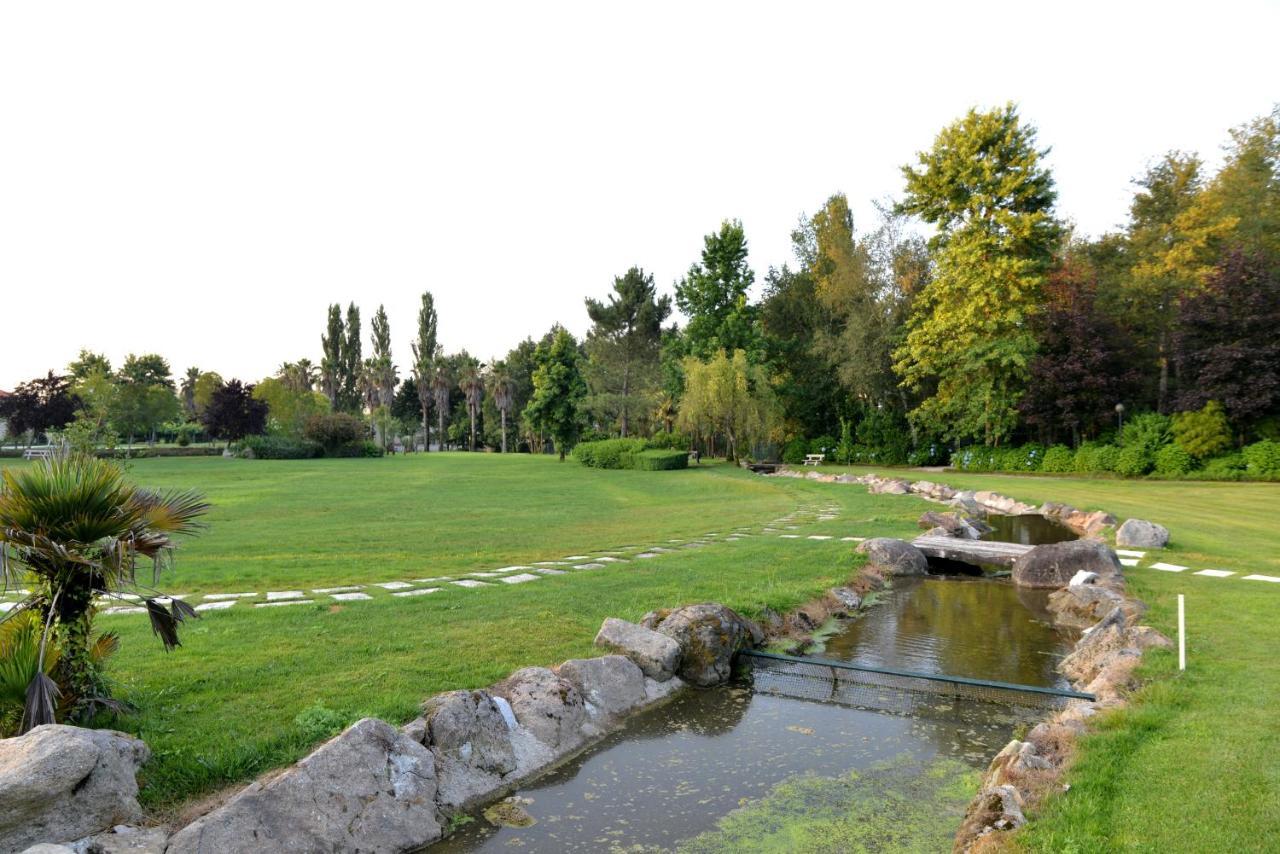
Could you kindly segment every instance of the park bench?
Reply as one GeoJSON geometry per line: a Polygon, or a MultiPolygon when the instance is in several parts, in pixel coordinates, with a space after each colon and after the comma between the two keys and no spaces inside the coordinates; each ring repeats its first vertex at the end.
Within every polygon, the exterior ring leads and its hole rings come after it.
{"type": "Polygon", "coordinates": [[[820,453],[818,454],[806,454],[803,464],[805,466],[817,466],[824,461],[825,455],[820,453]]]}
{"type": "Polygon", "coordinates": [[[27,448],[23,454],[23,458],[28,460],[43,459],[50,459],[53,455],[53,450],[46,448],[27,448]]]}

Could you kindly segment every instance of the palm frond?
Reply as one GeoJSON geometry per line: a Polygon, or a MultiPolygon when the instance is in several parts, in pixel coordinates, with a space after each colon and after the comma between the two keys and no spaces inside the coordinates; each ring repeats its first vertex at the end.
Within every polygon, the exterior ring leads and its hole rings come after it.
{"type": "Polygon", "coordinates": [[[153,599],[147,599],[144,603],[149,617],[153,633],[159,636],[167,652],[181,645],[177,632],[177,621],[173,615],[153,599]]]}
{"type": "Polygon", "coordinates": [[[61,695],[61,691],[53,680],[43,672],[37,672],[28,686],[20,731],[24,733],[37,726],[55,723],[55,711],[57,701],[61,695]]]}

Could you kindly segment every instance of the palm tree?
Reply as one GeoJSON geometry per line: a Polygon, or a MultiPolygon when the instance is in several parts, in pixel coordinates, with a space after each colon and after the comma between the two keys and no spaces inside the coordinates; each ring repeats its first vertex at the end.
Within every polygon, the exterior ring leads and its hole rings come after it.
{"type": "Polygon", "coordinates": [[[677,406],[673,397],[668,394],[664,394],[659,401],[655,414],[656,419],[663,423],[668,434],[672,432],[677,413],[677,406]]]}
{"type": "Polygon", "coordinates": [[[194,418],[196,414],[195,407],[195,386],[200,376],[201,372],[197,367],[189,367],[186,372],[180,388],[184,406],[188,418],[194,418]]]}
{"type": "Polygon", "coordinates": [[[437,415],[439,440],[443,449],[446,436],[444,424],[445,414],[449,411],[451,382],[446,365],[442,360],[433,372],[431,384],[437,415]]]}
{"type": "Polygon", "coordinates": [[[501,417],[501,453],[507,453],[507,417],[514,404],[514,383],[504,363],[496,362],[489,377],[489,390],[501,417]]]}
{"type": "Polygon", "coordinates": [[[459,381],[459,388],[465,395],[470,425],[470,450],[474,452],[476,448],[476,422],[479,412],[484,390],[484,379],[482,371],[483,366],[469,360],[462,365],[459,381]]]}
{"type": "Polygon", "coordinates": [[[164,599],[155,589],[138,581],[136,569],[139,557],[152,560],[152,584],[170,562],[175,536],[196,533],[209,506],[202,496],[192,491],[161,493],[144,490],[126,482],[123,471],[110,461],[75,454],[58,456],[30,468],[0,472],[0,584],[8,589],[29,573],[34,590],[7,615],[6,620],[26,611],[39,613],[42,627],[37,669],[27,688],[22,730],[55,720],[55,703],[62,692],[43,667],[52,641],[58,647],[57,680],[67,692],[72,717],[86,718],[98,707],[110,703],[91,642],[95,598],[141,598],[154,631],[168,650],[178,645],[177,625],[197,613],[179,599],[164,599]]]}

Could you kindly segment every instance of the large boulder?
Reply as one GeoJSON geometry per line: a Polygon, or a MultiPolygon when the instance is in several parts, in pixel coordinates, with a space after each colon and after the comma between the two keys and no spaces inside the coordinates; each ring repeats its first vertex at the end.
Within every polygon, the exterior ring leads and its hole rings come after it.
{"type": "Polygon", "coordinates": [[[665,681],[671,678],[678,667],[680,658],[680,646],[672,638],[648,628],[615,618],[606,618],[595,639],[595,644],[626,656],[640,668],[646,676],[657,681],[665,681]]]}
{"type": "Polygon", "coordinates": [[[1146,626],[1131,626],[1122,608],[1115,608],[1108,616],[1086,631],[1070,653],[1059,664],[1059,670],[1077,684],[1090,684],[1111,665],[1121,661],[1131,671],[1145,649],[1154,647],[1167,648],[1171,646],[1170,640],[1154,629],[1146,626]]]}
{"type": "Polygon", "coordinates": [[[519,725],[529,730],[541,742],[556,751],[567,752],[583,741],[582,727],[587,717],[582,695],[570,682],[545,667],[528,667],[517,671],[493,688],[493,693],[509,701],[519,725]]]}
{"type": "Polygon", "coordinates": [[[657,631],[675,640],[681,648],[681,662],[678,673],[684,680],[698,687],[709,687],[726,682],[730,677],[733,656],[741,649],[755,646],[763,641],[764,635],[758,626],[721,604],[705,603],[681,607],[655,617],[657,631]]]}
{"type": "Polygon", "coordinates": [[[172,837],[167,854],[219,854],[254,851],[326,851],[405,852],[424,846],[441,837],[436,805],[437,786],[433,755],[427,748],[382,720],[367,718],[361,720],[299,762],[275,776],[252,783],[224,805],[195,820],[172,837]]]}
{"type": "Polygon", "coordinates": [[[871,482],[868,487],[868,491],[873,494],[905,495],[910,493],[910,482],[900,479],[883,479],[871,482]]]}
{"type": "Polygon", "coordinates": [[[431,698],[422,705],[426,724],[426,742],[437,754],[455,757],[469,765],[499,775],[515,770],[516,762],[509,735],[509,728],[496,699],[485,690],[470,691],[460,690],[445,693],[431,698]]]}
{"type": "Polygon", "coordinates": [[[902,540],[890,538],[873,538],[864,541],[856,548],[857,552],[865,554],[869,565],[890,576],[922,576],[927,574],[928,562],[924,554],[914,546],[902,540]]]}
{"type": "Polygon", "coordinates": [[[990,491],[978,491],[973,494],[973,500],[987,510],[1006,515],[1022,515],[1036,512],[1036,507],[1016,500],[1004,495],[990,491]]]}
{"type": "MultiPolygon", "coordinates": [[[[73,850],[80,854],[164,854],[168,840],[168,832],[162,827],[142,827],[119,825],[106,832],[76,842],[73,850]]],[[[31,854],[29,849],[23,854],[31,854]]]]}
{"type": "Polygon", "coordinates": [[[1119,578],[1121,574],[1121,566],[1114,552],[1103,543],[1092,540],[1077,540],[1036,546],[1013,562],[1012,579],[1015,585],[1034,588],[1056,589],[1067,586],[1076,573],[1083,571],[1095,573],[1102,581],[1119,578]]]}
{"type": "MultiPolygon", "coordinates": [[[[437,803],[451,809],[464,809],[501,788],[503,784],[502,777],[517,769],[517,756],[510,736],[516,722],[507,720],[500,705],[501,701],[485,691],[457,690],[435,696],[424,702],[421,738],[434,754],[438,784],[437,803]]],[[[407,727],[406,732],[418,731],[407,727]]]]}
{"type": "Polygon", "coordinates": [[[646,701],[645,678],[643,671],[627,657],[620,655],[608,655],[598,658],[568,660],[555,669],[558,675],[570,682],[583,697],[588,713],[613,718],[620,717],[646,701]]]}
{"type": "Polygon", "coordinates": [[[1166,546],[1169,540],[1169,532],[1165,527],[1149,521],[1138,519],[1127,519],[1119,528],[1116,533],[1116,545],[1123,547],[1162,548],[1166,546]]]}
{"type": "Polygon", "coordinates": [[[151,755],[144,742],[119,732],[44,724],[19,737],[0,740],[0,853],[18,852],[36,843],[60,843],[75,840],[141,818],[135,772],[151,755]]]}
{"type": "Polygon", "coordinates": [[[930,531],[935,528],[941,528],[947,536],[976,540],[993,529],[985,522],[956,511],[945,512],[939,511],[926,511],[918,520],[919,527],[923,530],[930,531]]]}

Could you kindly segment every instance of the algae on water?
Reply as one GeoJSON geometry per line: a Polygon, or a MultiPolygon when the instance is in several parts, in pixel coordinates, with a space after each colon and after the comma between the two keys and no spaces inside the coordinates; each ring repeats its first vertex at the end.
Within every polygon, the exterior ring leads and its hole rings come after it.
{"type": "Polygon", "coordinates": [[[908,758],[877,765],[870,769],[837,777],[798,775],[779,783],[763,798],[749,802],[720,819],[715,829],[678,844],[680,854],[743,854],[747,852],[805,852],[809,854],[860,852],[920,852],[949,850],[954,833],[976,788],[980,773],[956,759],[938,759],[923,765],[908,758]]]}

